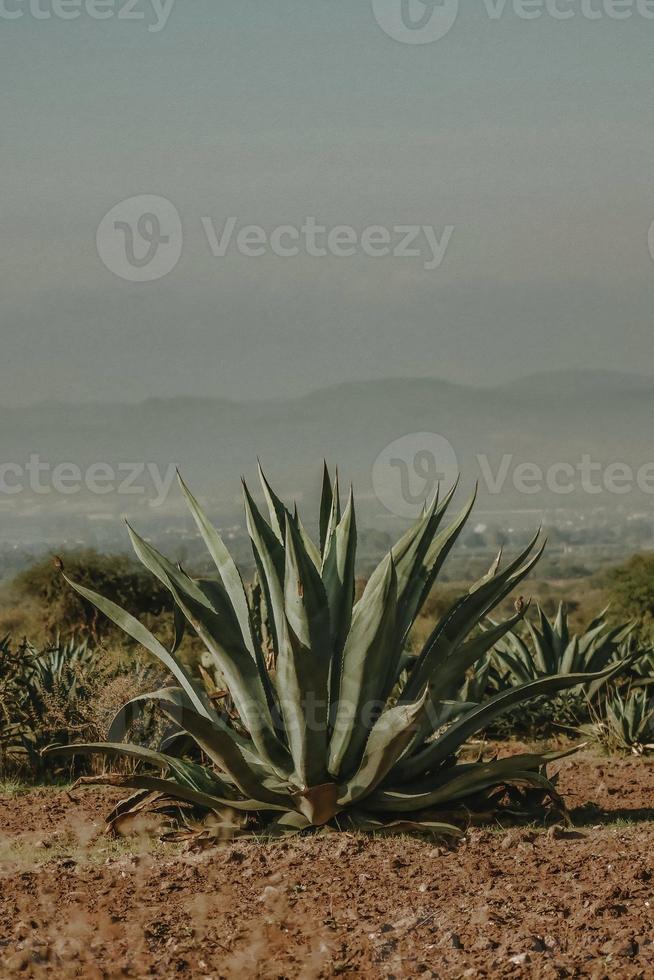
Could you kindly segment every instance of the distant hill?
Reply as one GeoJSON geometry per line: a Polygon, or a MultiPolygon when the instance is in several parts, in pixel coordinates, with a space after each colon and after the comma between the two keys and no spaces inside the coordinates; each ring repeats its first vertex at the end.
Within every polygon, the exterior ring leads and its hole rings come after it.
{"type": "MultiPolygon", "coordinates": [[[[498,387],[476,388],[440,380],[399,378],[337,385],[297,398],[244,402],[190,397],[150,399],[136,405],[44,403],[24,408],[0,408],[0,443],[3,461],[23,464],[33,452],[49,463],[74,462],[85,468],[96,461],[115,465],[146,461],[162,466],[178,463],[199,493],[228,508],[238,494],[240,473],[252,476],[258,455],[279,489],[296,497],[316,488],[322,456],[340,465],[344,480],[353,480],[362,499],[368,498],[371,509],[379,508],[373,493],[373,462],[388,444],[411,433],[429,432],[445,436],[454,448],[466,484],[480,476],[476,454],[487,454],[494,471],[505,454],[513,454],[513,463],[535,462],[545,466],[558,461],[575,464],[585,452],[603,463],[624,462],[636,467],[654,457],[654,378],[607,371],[542,372],[498,387]]],[[[535,498],[516,494],[509,484],[500,498],[485,502],[497,507],[570,505],[570,498],[553,497],[546,492],[535,498]]],[[[573,501],[595,506],[597,500],[574,494],[573,501]]],[[[635,495],[629,498],[650,506],[654,498],[635,495]]],[[[120,501],[120,510],[130,510],[129,496],[120,501]]]]}
{"type": "Polygon", "coordinates": [[[565,397],[577,398],[584,394],[605,393],[652,392],[654,385],[654,378],[645,375],[606,370],[560,370],[533,373],[508,384],[500,386],[503,391],[526,392],[535,397],[565,397]]]}

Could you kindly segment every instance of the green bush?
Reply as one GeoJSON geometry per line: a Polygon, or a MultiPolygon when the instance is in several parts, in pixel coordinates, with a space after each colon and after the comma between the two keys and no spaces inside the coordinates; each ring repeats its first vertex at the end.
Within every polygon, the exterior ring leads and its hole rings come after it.
{"type": "MultiPolygon", "coordinates": [[[[93,606],[85,602],[65,585],[54,560],[50,557],[19,573],[10,585],[10,597],[18,607],[24,602],[36,603],[36,611],[31,613],[41,620],[30,633],[42,632],[51,636],[61,631],[98,643],[108,635],[110,628],[106,621],[93,606]]],[[[119,555],[101,555],[93,549],[63,552],[61,557],[64,565],[71,575],[92,583],[94,587],[135,615],[155,618],[171,610],[172,605],[168,593],[158,582],[153,582],[141,566],[128,557],[119,555]]]]}
{"type": "Polygon", "coordinates": [[[618,615],[635,618],[641,621],[641,631],[651,637],[654,621],[654,555],[639,554],[634,556],[626,563],[613,569],[608,573],[607,582],[613,612],[618,615]]]}

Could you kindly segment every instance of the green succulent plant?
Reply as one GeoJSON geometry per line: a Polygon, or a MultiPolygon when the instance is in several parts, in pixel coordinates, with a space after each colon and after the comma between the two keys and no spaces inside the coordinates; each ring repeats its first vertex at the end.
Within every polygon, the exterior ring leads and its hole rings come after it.
{"type": "Polygon", "coordinates": [[[72,639],[65,642],[58,638],[50,645],[39,651],[25,640],[14,648],[9,637],[5,637],[0,643],[0,766],[5,772],[28,769],[35,774],[40,773],[42,766],[41,750],[53,741],[72,741],[84,728],[82,721],[84,703],[89,697],[89,672],[93,662],[93,655],[86,643],[72,639]]]}
{"type": "Polygon", "coordinates": [[[573,634],[570,628],[567,608],[561,603],[554,619],[550,620],[538,606],[538,626],[525,617],[531,645],[515,632],[511,631],[495,645],[494,663],[503,685],[510,686],[526,683],[539,677],[556,674],[597,672],[622,658],[628,660],[626,644],[636,624],[630,623],[609,627],[605,618],[607,610],[591,621],[582,634],[573,634]]]}
{"type": "MultiPolygon", "coordinates": [[[[496,644],[490,660],[473,668],[466,687],[457,694],[462,699],[470,689],[476,691],[479,699],[552,674],[590,674],[599,672],[613,663],[617,669],[610,675],[613,683],[623,684],[629,671],[634,669],[636,654],[633,642],[634,623],[610,627],[605,620],[606,610],[593,620],[581,634],[574,634],[570,628],[567,608],[562,602],[552,620],[537,606],[537,624],[525,615],[526,631],[511,630],[496,644]]],[[[580,723],[589,720],[599,692],[607,683],[606,675],[589,682],[585,690],[579,688],[562,691],[552,698],[539,698],[508,713],[491,726],[490,733],[496,737],[505,737],[512,732],[540,736],[562,727],[576,728],[580,723]]],[[[640,655],[638,661],[644,672],[646,666],[644,657],[640,655]]]]}
{"type": "Polygon", "coordinates": [[[172,595],[177,612],[177,639],[168,649],[132,615],[79,583],[69,584],[166,665],[177,683],[131,701],[112,727],[112,741],[56,750],[129,756],[143,764],[139,772],[111,780],[139,791],[118,809],[123,815],[155,792],[211,810],[239,810],[248,824],[273,835],[326,824],[374,829],[420,825],[435,832],[456,831],[438,816],[458,805],[496,805],[505,786],[535,788],[556,798],[554,787],[545,775],[545,766],[556,754],[526,754],[474,764],[458,760],[464,743],[501,713],[528,699],[608,676],[614,665],[597,672],[541,677],[497,694],[481,705],[451,701],[448,692],[460,685],[469,667],[480,661],[522,619],[522,611],[482,632],[477,627],[532,570],[543,551],[537,536],[503,569],[496,560],[486,575],[461,596],[436,625],[417,658],[405,655],[413,624],[472,509],[474,496],[448,526],[443,521],[456,487],[441,502],[437,496],[373,572],[360,599],[355,602],[356,521],[352,491],[342,514],[338,484],[325,467],[317,544],[310,538],[296,510],[289,511],[259,472],[270,519],[265,520],[244,483],[245,513],[257,570],[255,588],[247,589],[221,538],[180,478],[181,489],[216,567],[215,579],[194,579],[129,528],[136,555],[172,595]],[[184,621],[197,631],[230,696],[218,700],[176,656],[184,621]],[[145,702],[153,702],[176,727],[159,751],[119,741],[131,715],[145,702]],[[191,739],[201,751],[205,765],[174,754],[178,738],[191,739]]]}
{"type": "Polygon", "coordinates": [[[654,750],[654,705],[646,689],[642,687],[628,690],[623,694],[615,690],[603,703],[599,711],[595,712],[595,720],[591,723],[580,726],[580,731],[599,743],[609,751],[626,751],[639,755],[654,750]]]}

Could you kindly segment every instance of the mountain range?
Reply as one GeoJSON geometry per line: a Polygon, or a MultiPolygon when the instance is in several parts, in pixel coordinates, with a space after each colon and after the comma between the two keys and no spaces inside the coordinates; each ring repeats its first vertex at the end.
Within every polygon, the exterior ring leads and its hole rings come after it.
{"type": "MultiPolygon", "coordinates": [[[[560,462],[575,467],[585,454],[604,466],[622,462],[636,469],[654,459],[654,377],[609,371],[541,372],[500,386],[473,387],[438,379],[394,378],[328,386],[305,396],[241,402],[220,398],[187,397],[151,398],[136,404],[51,402],[0,409],[0,463],[24,465],[32,453],[51,467],[67,461],[84,468],[99,462],[115,467],[147,462],[163,468],[178,464],[197,493],[229,509],[238,494],[240,474],[252,476],[257,456],[280,492],[299,498],[318,487],[322,458],[338,463],[344,481],[353,481],[360,497],[376,507],[379,480],[401,478],[402,458],[413,490],[420,492],[424,460],[420,456],[421,432],[446,438],[457,459],[447,458],[444,475],[451,476],[457,462],[465,485],[480,477],[479,454],[486,456],[485,472],[497,474],[504,458],[512,457],[501,496],[488,503],[498,507],[567,505],[571,501],[580,506],[612,502],[577,489],[569,495],[556,495],[546,488],[540,495],[517,493],[512,476],[517,465],[532,463],[545,468],[560,462]],[[385,463],[385,447],[396,443],[385,463]]],[[[636,489],[628,501],[646,507],[654,498],[636,489]]],[[[440,442],[426,438],[426,451],[440,442]]],[[[129,510],[129,500],[120,502],[120,510],[129,510]]],[[[482,477],[482,495],[488,490],[482,477]]]]}

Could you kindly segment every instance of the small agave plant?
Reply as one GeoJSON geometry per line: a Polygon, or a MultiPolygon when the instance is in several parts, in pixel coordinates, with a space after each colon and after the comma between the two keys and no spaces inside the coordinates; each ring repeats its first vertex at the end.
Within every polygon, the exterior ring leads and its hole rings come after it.
{"type": "Polygon", "coordinates": [[[638,755],[654,751],[654,706],[646,688],[629,689],[623,694],[616,690],[606,698],[602,710],[595,713],[595,720],[591,723],[580,726],[580,731],[585,735],[589,736],[609,751],[623,751],[638,755]]]}
{"type": "Polygon", "coordinates": [[[177,683],[132,701],[115,721],[109,742],[55,749],[57,754],[78,752],[130,757],[141,763],[136,773],[111,779],[139,791],[118,808],[121,814],[140,807],[148,794],[159,794],[212,811],[240,811],[245,826],[273,835],[324,825],[372,830],[421,826],[438,834],[457,830],[442,821],[442,815],[461,806],[492,809],[508,790],[528,800],[534,788],[556,801],[554,786],[545,775],[545,764],[561,754],[525,754],[484,762],[460,762],[462,746],[497,716],[525,700],[603,678],[616,669],[541,677],[500,693],[481,704],[448,700],[467,674],[524,616],[522,602],[514,615],[484,631],[478,627],[532,569],[542,553],[537,537],[502,569],[499,556],[486,575],[461,596],[436,625],[417,658],[406,654],[412,626],[470,513],[474,497],[448,526],[443,522],[455,488],[441,501],[436,498],[372,573],[360,599],[355,602],[356,524],[352,492],[342,514],[337,477],[333,484],[325,466],[317,545],[311,540],[297,512],[287,510],[260,472],[270,520],[265,520],[244,483],[245,510],[257,571],[255,588],[247,589],[221,538],[183,482],[180,486],[217,570],[213,579],[195,579],[162,555],[130,528],[131,541],[140,560],[170,591],[176,607],[177,639],[169,649],[124,609],[78,583],[69,584],[165,665],[177,683]],[[175,733],[158,751],[121,742],[130,716],[144,701],[152,702],[175,724],[175,733]],[[183,664],[177,653],[184,620],[197,632],[229,695],[218,701],[183,664]],[[200,750],[202,765],[174,753],[190,738],[200,750]]]}
{"type": "Polygon", "coordinates": [[[554,619],[550,620],[539,606],[538,611],[538,626],[526,619],[531,644],[514,632],[510,632],[496,644],[494,662],[503,684],[507,686],[524,683],[550,674],[583,673],[598,673],[610,664],[625,659],[625,667],[631,658],[631,651],[626,648],[635,626],[634,622],[610,627],[606,620],[606,609],[590,622],[582,634],[573,634],[570,628],[567,607],[561,603],[554,619]]]}
{"type": "Polygon", "coordinates": [[[41,750],[54,739],[61,740],[78,737],[81,730],[90,728],[89,720],[80,709],[90,698],[89,685],[94,657],[86,643],[70,640],[64,643],[58,636],[53,644],[38,651],[25,640],[14,649],[8,636],[0,641],[0,772],[29,767],[33,774],[40,774],[42,767],[41,750]]]}

